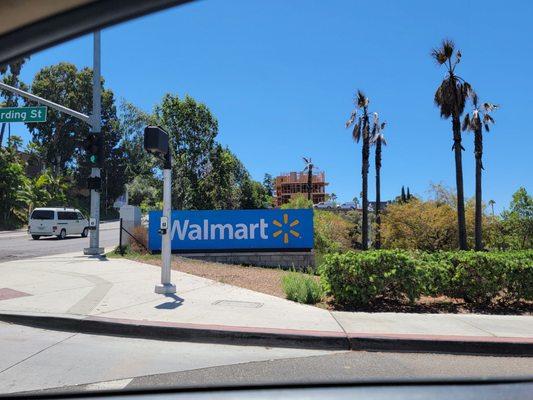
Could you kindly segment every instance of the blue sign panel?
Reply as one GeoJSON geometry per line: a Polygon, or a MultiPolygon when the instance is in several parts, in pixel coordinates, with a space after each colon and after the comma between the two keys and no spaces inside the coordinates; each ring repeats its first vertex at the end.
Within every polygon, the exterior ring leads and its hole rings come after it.
{"type": "MultiPolygon", "coordinates": [[[[307,249],[313,248],[313,209],[267,209],[265,210],[231,210],[209,211],[172,211],[169,226],[171,237],[171,247],[173,251],[254,250],[307,249]]],[[[149,216],[149,248],[153,251],[161,251],[161,235],[158,233],[162,211],[150,211],[149,216]]]]}

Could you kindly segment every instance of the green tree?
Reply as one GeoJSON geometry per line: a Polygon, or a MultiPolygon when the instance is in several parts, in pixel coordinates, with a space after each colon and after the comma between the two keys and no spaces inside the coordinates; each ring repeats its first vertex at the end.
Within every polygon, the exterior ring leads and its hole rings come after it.
{"type": "MultiPolygon", "coordinates": [[[[11,86],[21,88],[19,89],[27,90],[26,86],[19,78],[22,67],[29,58],[22,58],[8,64],[0,64],[0,75],[2,75],[2,82],[11,86]]],[[[0,90],[0,97],[4,97],[4,102],[0,106],[9,107],[17,107],[19,104],[20,97],[9,91],[4,90],[0,90]]],[[[2,123],[0,126],[0,148],[2,147],[4,136],[6,129],[7,123],[2,123]]]]}
{"type": "Polygon", "coordinates": [[[509,210],[504,211],[502,214],[503,223],[508,233],[509,237],[510,247],[516,249],[529,249],[533,248],[533,198],[524,187],[520,187],[513,195],[509,210]]]}
{"type": "Polygon", "coordinates": [[[146,175],[138,174],[126,185],[128,192],[128,201],[130,205],[140,206],[142,211],[145,212],[155,209],[160,209],[162,206],[162,182],[152,175],[146,175]]]}
{"type": "Polygon", "coordinates": [[[381,246],[381,233],[380,235],[381,227],[381,202],[380,181],[382,161],[382,146],[387,144],[384,136],[382,132],[385,127],[385,122],[380,123],[378,113],[374,113],[373,123],[371,133],[371,142],[375,147],[375,159],[376,181],[376,195],[375,218],[376,225],[374,247],[378,250],[381,246]]]}
{"type": "Polygon", "coordinates": [[[0,226],[3,228],[12,228],[21,226],[26,221],[28,212],[29,192],[29,181],[24,172],[24,162],[20,159],[17,147],[21,145],[22,141],[20,137],[16,136],[12,136],[5,148],[0,148],[0,226]]]}
{"type": "Polygon", "coordinates": [[[120,112],[118,120],[118,132],[120,136],[120,141],[118,145],[118,149],[123,155],[120,160],[122,164],[119,169],[124,171],[125,182],[130,183],[137,177],[153,177],[158,164],[158,160],[144,149],[144,130],[146,126],[154,123],[154,116],[144,112],[131,103],[123,101],[120,107],[120,112]]]}
{"type": "Polygon", "coordinates": [[[460,119],[463,112],[467,98],[473,94],[470,84],[456,74],[455,70],[461,59],[461,51],[455,51],[455,47],[453,42],[449,40],[444,40],[439,48],[435,48],[432,52],[432,57],[436,60],[439,65],[444,65],[447,71],[447,75],[435,93],[434,100],[436,104],[439,108],[441,117],[448,119],[450,116],[452,120],[453,142],[453,148],[455,155],[455,164],[456,178],[458,229],[459,235],[458,239],[459,243],[459,247],[462,251],[467,249],[467,240],[465,214],[462,163],[461,124],[460,119]]]}
{"type": "Polygon", "coordinates": [[[290,201],[284,204],[279,208],[284,209],[296,209],[309,208],[313,208],[313,204],[311,201],[307,199],[307,197],[302,194],[297,194],[290,199],[290,201]]]}
{"type": "Polygon", "coordinates": [[[31,209],[44,206],[64,206],[69,205],[70,198],[69,200],[67,194],[69,187],[69,183],[64,175],[55,175],[49,170],[45,170],[42,174],[33,180],[31,184],[31,190],[30,207],[31,209]]]}
{"type": "MultiPolygon", "coordinates": [[[[89,130],[89,125],[69,115],[49,109],[46,123],[26,123],[32,135],[33,146],[38,150],[40,159],[48,166],[53,166],[55,175],[62,175],[74,172],[78,187],[84,187],[90,171],[85,159],[85,155],[82,147],[84,139],[89,130]]],[[[58,64],[43,68],[35,75],[31,87],[32,93],[88,115],[92,113],[92,70],[88,68],[78,70],[74,64],[63,62],[58,64]]],[[[104,81],[102,77],[102,108],[101,117],[104,146],[104,164],[101,172],[104,190],[102,201],[106,204],[121,194],[124,186],[123,154],[117,146],[120,139],[114,96],[112,91],[104,87],[104,81]]],[[[32,101],[26,101],[27,105],[31,105],[32,101]]]]}
{"type": "Polygon", "coordinates": [[[369,230],[368,211],[368,181],[369,159],[370,134],[368,110],[369,100],[362,91],[358,90],[357,95],[354,101],[355,109],[353,110],[349,119],[346,123],[346,128],[353,126],[352,137],[357,143],[362,137],[362,210],[362,249],[364,250],[368,249],[369,230]],[[357,109],[361,113],[361,117],[357,117],[357,109]]]}
{"type": "Polygon", "coordinates": [[[271,174],[267,173],[265,173],[263,181],[263,185],[269,196],[274,196],[274,192],[275,188],[274,186],[275,184],[274,179],[271,174]]]}
{"type": "Polygon", "coordinates": [[[188,95],[181,99],[176,95],[166,94],[163,98],[161,104],[156,107],[155,114],[155,119],[158,124],[169,133],[173,160],[173,175],[175,184],[173,186],[173,207],[180,209],[200,209],[205,208],[205,198],[201,188],[201,182],[208,172],[210,155],[215,145],[215,138],[218,132],[218,122],[206,105],[198,102],[188,95]]]}

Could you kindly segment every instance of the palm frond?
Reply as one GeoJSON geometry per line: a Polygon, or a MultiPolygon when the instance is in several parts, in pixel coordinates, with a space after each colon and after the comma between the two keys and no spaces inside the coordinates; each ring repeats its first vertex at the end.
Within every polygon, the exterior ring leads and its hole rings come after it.
{"type": "Polygon", "coordinates": [[[359,142],[361,135],[361,117],[358,122],[355,124],[352,132],[352,136],[354,140],[354,141],[359,142]]]}
{"type": "Polygon", "coordinates": [[[368,106],[369,102],[369,100],[361,90],[358,90],[357,95],[357,104],[359,108],[363,108],[368,106]]]}
{"type": "Polygon", "coordinates": [[[431,57],[435,59],[436,62],[440,65],[444,64],[447,60],[446,56],[444,54],[441,50],[442,49],[434,48],[431,52],[431,57]]]}
{"type": "Polygon", "coordinates": [[[495,122],[492,116],[486,113],[485,114],[483,119],[485,123],[491,122],[490,123],[494,124],[495,122]]]}
{"type": "Polygon", "coordinates": [[[353,110],[351,114],[349,119],[346,122],[345,127],[347,128],[351,126],[354,122],[356,117],[356,110],[353,110]]]}
{"type": "Polygon", "coordinates": [[[304,162],[307,164],[310,162],[306,157],[302,157],[304,162]]]}
{"type": "Polygon", "coordinates": [[[483,105],[485,112],[491,112],[499,108],[499,105],[486,102],[483,105]]]}
{"type": "Polygon", "coordinates": [[[470,115],[467,113],[464,118],[462,124],[462,131],[466,131],[466,130],[470,129],[470,115]]]}
{"type": "Polygon", "coordinates": [[[441,45],[442,47],[442,51],[443,53],[448,59],[452,57],[455,47],[455,45],[453,41],[449,39],[444,39],[441,45]]]}

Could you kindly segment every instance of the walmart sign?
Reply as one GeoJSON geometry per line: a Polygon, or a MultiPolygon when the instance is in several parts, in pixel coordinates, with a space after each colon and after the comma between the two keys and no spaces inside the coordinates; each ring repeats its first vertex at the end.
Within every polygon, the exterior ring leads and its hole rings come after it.
{"type": "MultiPolygon", "coordinates": [[[[171,237],[171,246],[173,251],[269,250],[294,249],[313,249],[313,211],[309,209],[292,209],[288,210],[272,209],[270,210],[232,210],[210,211],[173,211],[169,225],[171,237]]],[[[149,215],[149,249],[157,251],[161,250],[161,236],[158,232],[162,211],[151,211],[149,215]]]]}

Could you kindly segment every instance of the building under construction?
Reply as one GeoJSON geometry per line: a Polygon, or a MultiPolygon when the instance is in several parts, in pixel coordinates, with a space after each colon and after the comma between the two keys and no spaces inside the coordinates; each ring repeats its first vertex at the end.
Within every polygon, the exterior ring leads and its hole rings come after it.
{"type": "MultiPolygon", "coordinates": [[[[303,195],[307,197],[308,191],[307,185],[308,183],[308,172],[290,172],[288,173],[284,173],[276,177],[275,182],[275,200],[278,207],[290,201],[291,198],[299,195],[303,195]]],[[[328,184],[325,179],[325,172],[318,172],[312,174],[312,195],[311,197],[313,204],[325,201],[326,199],[326,192],[325,188],[328,184]]]]}

